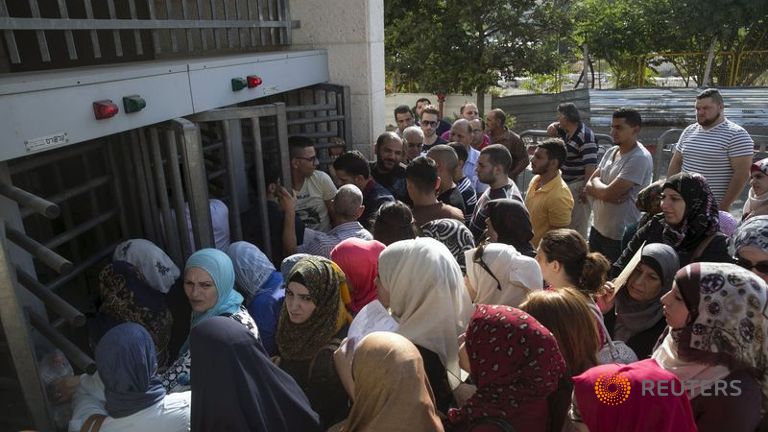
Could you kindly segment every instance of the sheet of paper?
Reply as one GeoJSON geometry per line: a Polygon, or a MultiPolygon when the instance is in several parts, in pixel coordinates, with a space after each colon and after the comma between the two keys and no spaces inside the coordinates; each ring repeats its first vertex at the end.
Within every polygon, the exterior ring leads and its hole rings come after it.
{"type": "Polygon", "coordinates": [[[377,331],[386,331],[393,332],[397,330],[399,325],[378,300],[374,300],[362,308],[354,318],[350,326],[348,333],[348,338],[358,340],[358,341],[368,334],[377,331]]]}
{"type": "Polygon", "coordinates": [[[626,283],[637,265],[640,262],[642,249],[645,245],[644,241],[637,250],[635,254],[632,258],[627,264],[619,275],[615,278],[613,282],[614,286],[614,293],[618,292],[626,283]]]}

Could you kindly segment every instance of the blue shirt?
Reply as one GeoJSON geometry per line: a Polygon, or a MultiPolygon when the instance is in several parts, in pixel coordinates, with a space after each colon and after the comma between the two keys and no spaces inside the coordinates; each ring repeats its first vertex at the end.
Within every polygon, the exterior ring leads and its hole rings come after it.
{"type": "Polygon", "coordinates": [[[279,316],[285,296],[285,291],[282,274],[278,271],[274,271],[270,277],[264,283],[247,308],[251,316],[254,320],[258,328],[262,343],[264,347],[271,357],[277,354],[277,348],[275,338],[279,316]]]}

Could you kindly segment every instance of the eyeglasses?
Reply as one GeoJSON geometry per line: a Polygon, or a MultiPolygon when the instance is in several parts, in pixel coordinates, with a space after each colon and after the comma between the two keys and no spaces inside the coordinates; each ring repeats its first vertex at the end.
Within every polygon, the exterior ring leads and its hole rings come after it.
{"type": "Polygon", "coordinates": [[[752,262],[741,257],[737,255],[736,257],[738,265],[746,269],[750,270],[754,269],[763,274],[768,274],[768,261],[760,261],[756,263],[752,263],[752,262]]]}
{"type": "Polygon", "coordinates": [[[481,129],[472,129],[471,132],[474,133],[483,133],[483,130],[481,129]]]}
{"type": "Polygon", "coordinates": [[[432,121],[423,120],[419,123],[422,125],[435,127],[440,123],[437,121],[432,121]]]}
{"type": "Polygon", "coordinates": [[[319,163],[319,160],[317,156],[309,157],[302,157],[296,156],[293,158],[304,160],[310,162],[314,162],[318,161],[319,163]]]}
{"type": "Polygon", "coordinates": [[[473,258],[473,262],[477,264],[491,276],[497,283],[497,288],[500,292],[502,288],[499,280],[493,273],[488,266],[484,261],[482,257],[484,252],[485,244],[483,244],[476,249],[473,258]]]}
{"type": "Polygon", "coordinates": [[[423,143],[406,143],[408,148],[419,148],[423,146],[423,143]]]}

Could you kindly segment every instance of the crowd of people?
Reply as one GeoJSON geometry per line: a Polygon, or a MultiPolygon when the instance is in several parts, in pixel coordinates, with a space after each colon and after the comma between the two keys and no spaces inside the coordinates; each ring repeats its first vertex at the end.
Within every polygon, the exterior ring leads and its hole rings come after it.
{"type": "Polygon", "coordinates": [[[427,99],[394,110],[398,130],[379,135],[373,163],[358,151],[344,152],[323,172],[311,139],[295,136],[290,141],[291,185],[279,185],[279,172],[268,164],[264,174],[270,198],[271,256],[264,254],[253,239],[195,251],[180,270],[162,250],[147,240],[133,239],[120,244],[100,276],[100,308],[89,324],[98,372],[65,380],[57,386],[57,398],[73,402],[70,431],[456,431],[494,432],[509,431],[768,431],[768,203],[768,159],[752,163],[752,141],[744,130],[724,118],[721,94],[710,88],[696,99],[697,122],[682,133],[666,178],[651,184],[653,164],[648,150],[637,140],[643,120],[637,109],[616,109],[610,130],[614,146],[599,158],[594,135],[572,104],[560,104],[548,138],[537,144],[531,159],[520,137],[505,127],[506,113],[495,108],[482,120],[474,104],[463,105],[460,119],[448,125],[427,99]],[[737,228],[729,209],[749,178],[750,192],[737,228]],[[189,308],[172,312],[166,301],[177,286],[184,292],[189,308]],[[535,175],[523,196],[515,181],[529,163],[535,175]],[[178,321],[184,329],[180,338],[170,337],[178,321]]]}

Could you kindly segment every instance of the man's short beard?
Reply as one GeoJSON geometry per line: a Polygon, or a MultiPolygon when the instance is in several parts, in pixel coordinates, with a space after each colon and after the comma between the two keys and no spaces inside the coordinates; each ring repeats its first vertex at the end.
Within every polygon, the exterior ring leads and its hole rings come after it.
{"type": "Polygon", "coordinates": [[[697,122],[703,127],[707,127],[712,125],[719,120],[722,114],[718,114],[714,119],[710,119],[702,121],[697,118],[697,122]]]}

